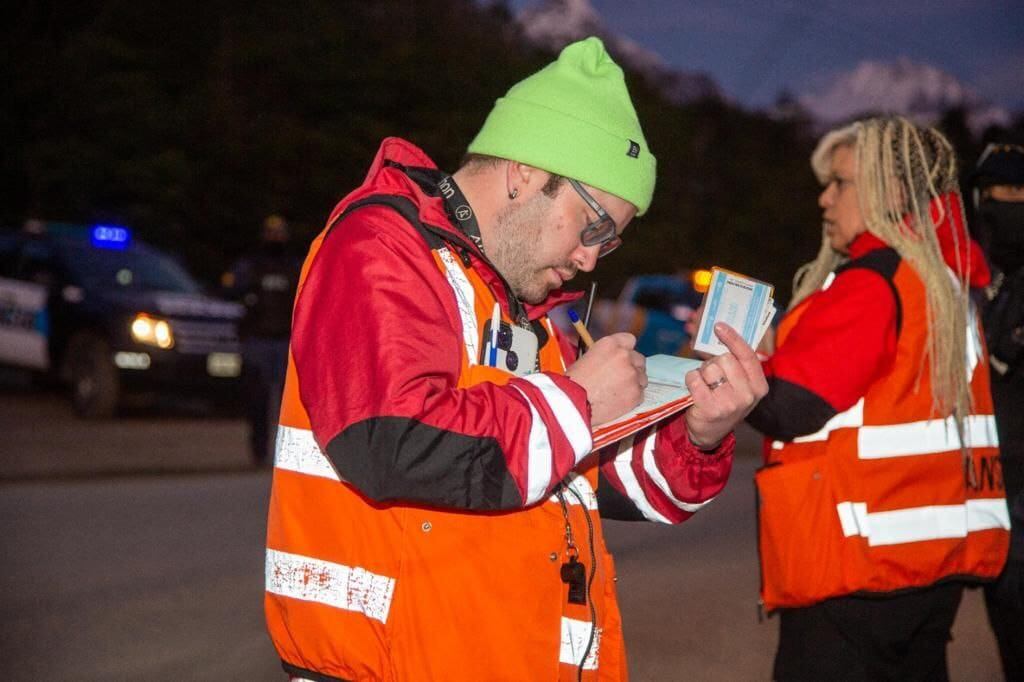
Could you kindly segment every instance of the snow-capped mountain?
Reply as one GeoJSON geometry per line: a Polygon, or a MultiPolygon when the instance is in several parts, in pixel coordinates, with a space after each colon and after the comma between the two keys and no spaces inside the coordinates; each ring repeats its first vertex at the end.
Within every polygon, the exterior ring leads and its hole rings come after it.
{"type": "Polygon", "coordinates": [[[606,28],[600,16],[588,0],[544,0],[527,7],[519,13],[518,20],[525,36],[534,44],[555,51],[576,40],[592,35],[600,37],[608,49],[621,63],[642,74],[671,100],[681,103],[708,97],[722,98],[722,94],[713,80],[705,74],[678,70],[671,67],[658,55],[626,37],[615,34],[606,28]]]}
{"type": "Polygon", "coordinates": [[[921,123],[932,123],[952,107],[963,107],[967,113],[968,125],[977,132],[993,124],[1007,125],[1011,115],[1004,109],[984,101],[978,94],[951,75],[933,66],[902,57],[893,62],[863,61],[852,70],[838,75],[824,88],[801,95],[798,99],[800,104],[815,119],[827,125],[851,119],[863,113],[896,113],[905,115],[921,123]]]}

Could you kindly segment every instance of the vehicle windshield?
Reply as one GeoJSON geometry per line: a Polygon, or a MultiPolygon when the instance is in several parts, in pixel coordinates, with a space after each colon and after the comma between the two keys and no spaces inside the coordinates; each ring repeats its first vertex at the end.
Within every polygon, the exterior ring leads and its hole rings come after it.
{"type": "Polygon", "coordinates": [[[169,257],[142,246],[137,246],[123,250],[96,248],[88,244],[66,243],[61,245],[67,267],[74,278],[87,288],[95,288],[140,291],[160,291],[196,294],[201,293],[201,287],[186,271],[169,257]]]}

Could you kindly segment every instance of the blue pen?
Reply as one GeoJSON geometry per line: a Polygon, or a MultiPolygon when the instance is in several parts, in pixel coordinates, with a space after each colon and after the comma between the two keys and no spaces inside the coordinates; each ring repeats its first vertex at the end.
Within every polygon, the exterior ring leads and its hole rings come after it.
{"type": "Polygon", "coordinates": [[[491,328],[490,349],[488,361],[488,366],[497,367],[497,354],[498,332],[500,324],[500,305],[496,302],[494,306],[491,324],[491,328]]]}
{"type": "Polygon", "coordinates": [[[583,344],[585,349],[589,349],[593,346],[594,341],[583,323],[574,309],[569,308],[567,312],[571,322],[576,330],[583,344]]]}

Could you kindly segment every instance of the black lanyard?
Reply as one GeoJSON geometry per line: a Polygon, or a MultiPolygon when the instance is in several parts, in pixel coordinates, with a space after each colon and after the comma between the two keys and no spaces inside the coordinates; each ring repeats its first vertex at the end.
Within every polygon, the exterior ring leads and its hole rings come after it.
{"type": "Polygon", "coordinates": [[[444,203],[446,211],[451,219],[466,236],[470,238],[481,252],[485,252],[478,222],[474,212],[465,196],[451,175],[445,174],[437,184],[437,188],[444,203]]]}

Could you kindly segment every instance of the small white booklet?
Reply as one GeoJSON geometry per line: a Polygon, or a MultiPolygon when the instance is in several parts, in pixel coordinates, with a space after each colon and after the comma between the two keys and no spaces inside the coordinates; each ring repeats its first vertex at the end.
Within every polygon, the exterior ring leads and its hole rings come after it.
{"type": "Polygon", "coordinates": [[[775,314],[772,285],[715,266],[712,270],[712,278],[704,300],[703,311],[693,343],[693,350],[711,355],[719,355],[729,352],[714,333],[714,324],[721,321],[736,330],[752,348],[756,348],[770,325],[775,314]]]}
{"type": "Polygon", "coordinates": [[[693,402],[685,383],[685,375],[690,371],[698,368],[701,364],[700,360],[667,355],[655,355],[646,358],[646,369],[649,383],[644,392],[642,401],[637,407],[612,421],[595,426],[592,432],[595,449],[619,440],[684,409],[693,402]]]}

